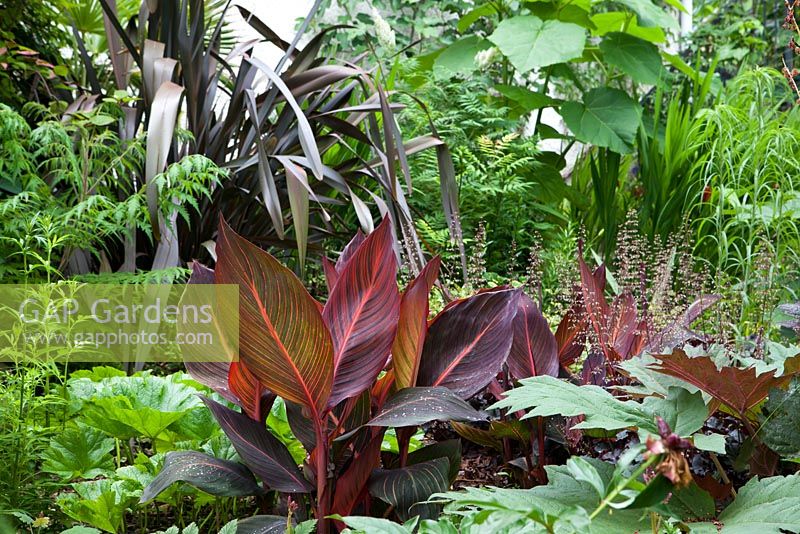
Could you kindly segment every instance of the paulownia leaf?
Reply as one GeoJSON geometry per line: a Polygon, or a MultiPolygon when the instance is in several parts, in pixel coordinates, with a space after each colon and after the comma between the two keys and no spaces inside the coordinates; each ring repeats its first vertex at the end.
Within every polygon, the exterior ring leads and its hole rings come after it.
{"type": "Polygon", "coordinates": [[[654,85],[658,82],[662,74],[662,63],[658,48],[651,43],[626,33],[613,32],[606,35],[600,45],[600,49],[606,62],[619,68],[623,72],[631,77],[634,81],[645,84],[654,85]]]}
{"type": "Polygon", "coordinates": [[[144,490],[140,499],[140,503],[148,502],[153,499],[175,482],[186,482],[208,493],[219,496],[243,496],[259,494],[261,489],[252,475],[245,467],[237,463],[219,459],[195,451],[167,452],[163,469],[144,490]]]}
{"type": "Polygon", "coordinates": [[[518,379],[541,375],[557,376],[559,365],[556,340],[546,320],[533,300],[525,294],[521,294],[518,301],[516,315],[513,321],[513,340],[507,361],[508,368],[512,375],[518,379]]]}
{"type": "Polygon", "coordinates": [[[774,371],[757,375],[754,368],[742,369],[734,367],[725,367],[718,369],[711,357],[690,357],[682,350],[675,350],[672,354],[660,355],[652,355],[659,361],[650,368],[662,373],[679,378],[697,387],[733,409],[739,414],[744,414],[768,395],[770,389],[782,387],[790,380],[791,376],[776,377],[774,371]]]}
{"type": "Polygon", "coordinates": [[[268,389],[287,400],[308,406],[317,419],[325,407],[330,394],[333,376],[333,344],[316,303],[295,275],[270,255],[236,234],[222,219],[217,247],[218,260],[215,274],[217,283],[238,284],[240,288],[239,311],[239,344],[240,358],[257,379],[268,389]]]}
{"type": "Polygon", "coordinates": [[[429,294],[439,272],[440,258],[437,256],[428,263],[418,277],[409,283],[402,296],[401,300],[397,333],[392,346],[392,365],[395,375],[395,383],[398,389],[414,386],[416,384],[421,354],[428,328],[427,321],[429,310],[429,294]]]}
{"type": "Polygon", "coordinates": [[[334,348],[334,383],[328,404],[330,408],[343,400],[357,395],[372,385],[375,379],[386,364],[396,332],[400,300],[396,281],[397,267],[394,250],[391,221],[388,216],[354,253],[340,272],[340,279],[334,287],[322,313],[323,319],[331,334],[334,348]]]}
{"type": "Polygon", "coordinates": [[[283,492],[297,492],[301,493],[310,491],[314,487],[304,477],[285,445],[269,432],[264,423],[256,421],[245,415],[234,411],[205,397],[204,400],[245,464],[271,488],[283,492]]]}
{"type": "Polygon", "coordinates": [[[438,515],[440,506],[432,504],[413,505],[429,498],[434,493],[446,491],[449,487],[448,473],[449,469],[449,462],[447,458],[438,458],[398,469],[388,470],[378,470],[373,473],[370,479],[369,490],[372,495],[394,506],[401,521],[417,515],[424,519],[431,519],[438,515]]]}
{"type": "Polygon", "coordinates": [[[463,398],[468,398],[484,388],[499,372],[508,355],[513,337],[512,324],[516,311],[520,290],[502,290],[481,293],[452,303],[436,316],[430,325],[423,348],[417,385],[424,386],[445,386],[463,398]]]}
{"type": "Polygon", "coordinates": [[[566,124],[578,140],[610,149],[621,154],[627,154],[632,152],[640,121],[641,106],[622,91],[617,89],[602,87],[586,92],[582,102],[568,102],[562,105],[561,114],[566,124]]]}
{"type": "Polygon", "coordinates": [[[450,390],[443,387],[415,387],[400,390],[387,400],[381,411],[368,422],[367,426],[395,427],[416,426],[436,420],[445,421],[453,420],[462,421],[482,421],[486,419],[485,415],[477,411],[450,390]]]}
{"type": "Polygon", "coordinates": [[[503,20],[489,38],[509,60],[516,69],[522,74],[534,69],[568,61],[580,56],[584,49],[586,36],[584,28],[572,23],[566,23],[556,20],[544,20],[532,15],[513,17],[503,20]]]}

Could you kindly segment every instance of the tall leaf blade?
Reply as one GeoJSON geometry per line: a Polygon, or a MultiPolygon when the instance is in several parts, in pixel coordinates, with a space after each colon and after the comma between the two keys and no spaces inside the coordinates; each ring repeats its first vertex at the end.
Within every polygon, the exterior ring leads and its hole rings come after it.
{"type": "Polygon", "coordinates": [[[438,255],[428,263],[418,277],[411,282],[403,293],[401,300],[397,333],[392,346],[392,363],[395,374],[395,382],[398,389],[415,386],[416,382],[422,350],[427,332],[427,319],[429,311],[429,294],[438,275],[441,261],[438,255]]]}
{"type": "Polygon", "coordinates": [[[260,382],[270,390],[285,399],[307,406],[317,418],[325,406],[330,395],[333,376],[333,344],[316,303],[296,276],[273,257],[238,235],[222,219],[217,247],[218,260],[216,272],[216,283],[240,285],[240,358],[260,382]]]}
{"type": "Polygon", "coordinates": [[[512,325],[520,292],[516,290],[502,290],[481,293],[451,304],[434,319],[429,328],[424,344],[417,383],[422,386],[446,386],[462,398],[468,398],[484,388],[499,372],[508,355],[513,337],[512,325]]]}
{"type": "Polygon", "coordinates": [[[355,396],[371,386],[377,376],[386,364],[395,335],[399,310],[399,294],[396,283],[397,267],[394,250],[391,222],[387,217],[355,252],[340,273],[340,280],[335,286],[321,314],[331,334],[334,347],[334,383],[328,406],[334,406],[344,399],[355,396]]]}

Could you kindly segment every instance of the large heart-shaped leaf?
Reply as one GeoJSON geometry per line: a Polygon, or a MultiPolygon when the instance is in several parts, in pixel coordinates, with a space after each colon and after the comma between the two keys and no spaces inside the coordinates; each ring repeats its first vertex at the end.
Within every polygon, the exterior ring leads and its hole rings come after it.
{"type": "Polygon", "coordinates": [[[370,234],[345,265],[322,312],[322,316],[330,332],[334,347],[334,383],[328,405],[334,406],[344,399],[357,395],[369,387],[386,364],[396,332],[400,300],[396,281],[397,267],[394,250],[391,221],[387,217],[374,232],[370,234]]]}
{"type": "Polygon", "coordinates": [[[366,424],[370,426],[392,427],[415,426],[436,420],[445,421],[451,420],[462,421],[482,421],[486,419],[485,415],[477,411],[446,387],[416,387],[402,389],[387,400],[382,409],[366,424]]]}
{"type": "Polygon", "coordinates": [[[370,479],[369,488],[370,494],[394,506],[399,517],[404,520],[417,515],[424,519],[431,519],[438,515],[440,506],[433,504],[415,504],[426,500],[435,493],[446,491],[449,487],[449,460],[445,458],[437,458],[398,469],[374,471],[370,479]]]}
{"type": "Polygon", "coordinates": [[[661,355],[653,355],[659,362],[650,367],[661,373],[681,379],[697,387],[742,415],[766,397],[771,389],[781,387],[790,381],[791,375],[776,377],[774,371],[758,375],[755,368],[744,369],[733,367],[724,367],[719,370],[710,356],[690,357],[682,350],[675,350],[671,354],[661,355]]]}
{"type": "Polygon", "coordinates": [[[113,459],[109,452],[114,448],[115,440],[99,430],[80,424],[75,427],[69,428],[61,432],[50,441],[50,446],[43,454],[44,463],[42,467],[42,471],[59,475],[63,479],[68,480],[78,478],[92,479],[114,469],[113,459]]]}
{"type": "Polygon", "coordinates": [[[439,53],[434,61],[434,74],[438,77],[446,78],[457,75],[466,75],[476,70],[477,66],[475,62],[475,57],[478,52],[492,47],[490,42],[476,35],[470,35],[454,42],[445,48],[439,53]]]}
{"type": "Polygon", "coordinates": [[[604,87],[593,89],[585,94],[582,102],[568,102],[562,105],[561,114],[566,124],[578,140],[601,147],[605,147],[622,154],[632,153],[640,119],[641,107],[625,93],[617,89],[604,87]]]}
{"type": "Polygon", "coordinates": [[[556,340],[538,306],[527,295],[522,294],[518,301],[517,312],[513,322],[513,340],[507,362],[509,370],[514,377],[518,379],[541,375],[557,376],[559,365],[556,340]]]}
{"type": "Polygon", "coordinates": [[[654,4],[652,0],[616,0],[621,4],[629,8],[637,14],[639,22],[646,27],[652,26],[677,30],[678,26],[676,19],[670,15],[660,7],[654,4]]]}
{"type": "Polygon", "coordinates": [[[165,459],[163,469],[144,490],[140,499],[141,503],[147,502],[153,499],[175,482],[186,482],[208,493],[219,496],[243,496],[259,494],[261,489],[249,470],[237,463],[219,459],[194,451],[169,452],[165,459]]]}
{"type": "Polygon", "coordinates": [[[499,372],[508,355],[513,337],[512,324],[516,311],[520,290],[500,290],[485,292],[451,303],[431,323],[425,341],[421,358],[417,386],[445,386],[463,398],[468,398],[484,388],[499,372]]]}
{"type": "Polygon", "coordinates": [[[518,71],[523,74],[531,70],[571,60],[582,55],[586,38],[585,29],[575,24],[562,22],[557,20],[544,20],[532,15],[514,16],[503,20],[489,38],[509,60],[518,71]]]}
{"type": "Polygon", "coordinates": [[[401,300],[397,332],[392,348],[392,364],[395,375],[395,383],[398,389],[414,386],[416,382],[422,350],[427,332],[427,319],[429,311],[429,293],[438,275],[441,259],[437,256],[428,263],[418,277],[411,281],[403,294],[401,300]]]}
{"type": "Polygon", "coordinates": [[[617,67],[635,81],[640,83],[654,85],[659,82],[662,75],[662,65],[661,58],[658,48],[651,43],[626,33],[613,32],[606,35],[600,45],[600,49],[606,62],[617,67]]]}
{"type": "Polygon", "coordinates": [[[271,488],[283,492],[309,492],[313,486],[305,478],[295,463],[286,446],[273,436],[262,422],[255,421],[246,415],[234,411],[205,397],[204,400],[245,464],[271,488]]]}
{"type": "Polygon", "coordinates": [[[218,260],[215,274],[217,283],[238,284],[240,288],[239,311],[239,346],[240,358],[257,379],[268,389],[285,399],[308,406],[316,420],[325,407],[330,394],[333,376],[333,344],[316,302],[309,294],[295,275],[271,256],[235,233],[222,219],[217,247],[218,260]]]}

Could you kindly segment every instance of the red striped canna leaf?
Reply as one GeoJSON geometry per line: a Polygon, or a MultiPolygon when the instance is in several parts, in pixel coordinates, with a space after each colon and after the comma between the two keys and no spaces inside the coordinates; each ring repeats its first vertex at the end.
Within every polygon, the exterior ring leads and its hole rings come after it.
{"type": "Polygon", "coordinates": [[[546,320],[533,300],[523,293],[519,297],[516,315],[513,322],[513,339],[507,362],[509,370],[515,378],[520,379],[543,375],[557,376],[559,367],[558,352],[556,340],[546,320]]]}
{"type": "Polygon", "coordinates": [[[397,328],[400,299],[396,281],[397,265],[394,251],[391,221],[387,218],[364,241],[346,262],[323,310],[322,316],[330,332],[334,347],[334,371],[333,388],[327,405],[331,407],[348,398],[357,395],[372,385],[380,372],[386,365],[397,328]]]}
{"type": "Polygon", "coordinates": [[[380,466],[380,452],[384,431],[378,431],[363,449],[355,451],[349,467],[337,480],[331,508],[331,512],[343,516],[350,515],[353,509],[366,489],[367,483],[373,470],[380,466]]]}
{"type": "Polygon", "coordinates": [[[242,361],[231,362],[228,378],[229,389],[234,393],[239,400],[239,404],[243,411],[254,420],[264,422],[269,414],[269,410],[276,396],[270,393],[257,379],[242,361]]]}
{"type": "Polygon", "coordinates": [[[240,288],[239,311],[239,345],[240,359],[261,384],[284,399],[308,406],[314,419],[318,420],[329,398],[333,379],[333,343],[315,301],[308,293],[296,276],[273,257],[235,233],[225,222],[221,220],[217,249],[216,283],[238,284],[240,288]]]}
{"type": "Polygon", "coordinates": [[[512,324],[516,311],[520,290],[507,289],[480,293],[454,303],[438,314],[431,323],[424,344],[417,383],[418,386],[443,386],[449,388],[465,400],[482,389],[497,375],[508,356],[513,336],[512,324]]]}
{"type": "Polygon", "coordinates": [[[362,245],[366,238],[362,231],[359,229],[351,240],[343,250],[335,264],[327,258],[323,258],[323,266],[326,279],[326,283],[330,294],[338,280],[342,270],[348,261],[362,245]]]}
{"type": "Polygon", "coordinates": [[[437,255],[428,263],[418,277],[411,281],[403,294],[401,300],[397,333],[392,346],[392,359],[396,385],[398,389],[409,387],[413,387],[416,383],[420,359],[427,331],[427,319],[429,311],[429,293],[438,276],[440,265],[440,259],[437,255]]]}

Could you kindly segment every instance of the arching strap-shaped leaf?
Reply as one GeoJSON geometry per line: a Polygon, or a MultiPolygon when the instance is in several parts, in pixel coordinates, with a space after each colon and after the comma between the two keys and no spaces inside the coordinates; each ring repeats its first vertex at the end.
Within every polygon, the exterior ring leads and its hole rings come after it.
{"type": "Polygon", "coordinates": [[[421,386],[443,386],[449,388],[459,396],[466,399],[483,389],[500,370],[508,355],[512,340],[512,325],[520,292],[516,290],[502,290],[481,293],[457,302],[441,312],[430,325],[424,344],[417,383],[421,386]]]}
{"type": "Polygon", "coordinates": [[[405,521],[414,516],[418,515],[424,519],[436,518],[441,506],[433,504],[416,504],[428,499],[435,493],[446,491],[449,487],[448,473],[449,469],[449,460],[445,458],[437,458],[428,461],[398,469],[388,470],[377,470],[372,474],[369,485],[370,494],[394,506],[400,519],[405,521]]]}
{"type": "Polygon", "coordinates": [[[286,399],[307,406],[316,420],[324,408],[330,394],[333,375],[333,345],[316,303],[293,273],[268,254],[235,233],[222,219],[217,247],[218,258],[216,272],[216,283],[238,284],[240,288],[239,311],[239,346],[240,358],[257,379],[269,390],[286,399]]]}
{"type": "Polygon", "coordinates": [[[208,398],[202,398],[209,408],[245,464],[271,488],[282,492],[303,493],[311,491],[313,487],[305,478],[295,463],[287,447],[269,432],[264,423],[255,421],[246,415],[234,411],[208,398]]]}
{"type": "Polygon", "coordinates": [[[421,425],[435,420],[444,421],[486,421],[486,415],[476,410],[447,388],[441,387],[415,387],[400,390],[387,400],[382,410],[367,423],[368,426],[395,427],[421,425]]]}
{"type": "Polygon", "coordinates": [[[532,299],[523,293],[518,300],[517,312],[513,322],[513,340],[507,362],[509,370],[514,377],[518,379],[541,375],[557,376],[559,365],[556,340],[546,320],[537,306],[532,299]]]}
{"type": "Polygon", "coordinates": [[[429,311],[429,294],[434,283],[438,276],[441,259],[437,256],[428,263],[418,277],[410,283],[402,295],[401,300],[397,332],[392,347],[392,363],[395,374],[395,382],[398,389],[414,386],[416,382],[422,350],[427,332],[427,319],[429,311]]]}
{"type": "Polygon", "coordinates": [[[184,482],[196,487],[208,493],[219,496],[245,496],[261,494],[262,490],[249,470],[239,463],[218,459],[205,454],[193,451],[167,452],[163,469],[142,492],[140,503],[148,502],[153,499],[175,482],[184,482]]]}
{"type": "Polygon", "coordinates": [[[323,309],[322,316],[331,334],[334,347],[334,384],[327,406],[334,406],[344,399],[357,395],[372,385],[375,379],[386,364],[396,332],[400,298],[396,283],[397,267],[394,250],[391,222],[387,217],[349,259],[340,273],[340,277],[323,309]]]}

